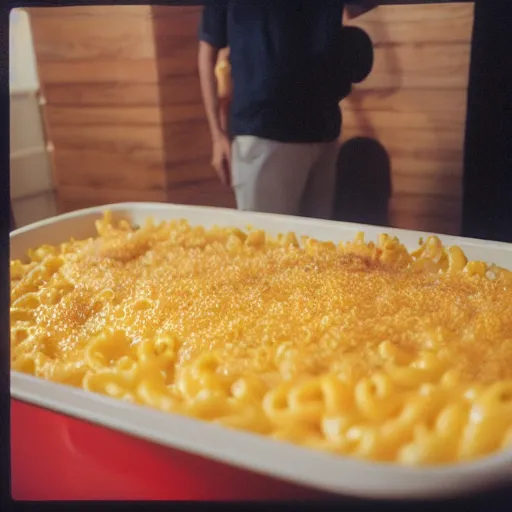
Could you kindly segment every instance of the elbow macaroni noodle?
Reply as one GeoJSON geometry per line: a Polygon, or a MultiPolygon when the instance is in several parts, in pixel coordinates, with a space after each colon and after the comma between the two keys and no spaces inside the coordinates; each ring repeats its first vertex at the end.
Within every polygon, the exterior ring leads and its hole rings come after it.
{"type": "Polygon", "coordinates": [[[115,225],[109,212],[97,225],[98,237],[55,246],[42,246],[29,252],[29,262],[11,261],[11,369],[124,400],[343,455],[413,465],[443,464],[475,459],[512,446],[512,272],[479,262],[468,262],[460,247],[444,248],[438,238],[430,237],[410,254],[398,239],[381,234],[376,243],[366,241],[360,232],[352,242],[336,244],[288,234],[272,237],[260,230],[192,227],[183,221],[155,224],[150,220],[138,229],[123,221],[115,225]]]}

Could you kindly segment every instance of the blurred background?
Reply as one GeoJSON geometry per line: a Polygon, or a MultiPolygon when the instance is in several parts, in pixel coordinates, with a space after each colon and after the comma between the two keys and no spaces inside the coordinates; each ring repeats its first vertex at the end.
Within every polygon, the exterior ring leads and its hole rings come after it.
{"type": "MultiPolygon", "coordinates": [[[[235,207],[232,191],[219,183],[210,166],[211,151],[210,138],[201,99],[197,69],[197,32],[201,7],[121,6],[38,8],[12,11],[10,22],[11,162],[11,197],[16,227],[53,215],[94,205],[127,201],[161,201],[214,206],[235,207]]],[[[460,233],[462,196],[463,149],[473,9],[472,3],[380,6],[352,22],[368,33],[374,44],[374,69],[367,79],[354,87],[351,95],[342,102],[343,118],[335,219],[454,234],[460,233]]]]}

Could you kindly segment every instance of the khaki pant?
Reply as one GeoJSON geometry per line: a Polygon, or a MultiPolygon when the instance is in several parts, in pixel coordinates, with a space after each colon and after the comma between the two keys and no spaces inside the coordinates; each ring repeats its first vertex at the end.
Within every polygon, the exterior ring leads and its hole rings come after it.
{"type": "Polygon", "coordinates": [[[328,219],[332,216],[336,178],[336,165],[339,146],[337,141],[330,143],[283,143],[251,136],[238,136],[233,140],[232,155],[232,178],[238,210],[303,216],[328,219]]]}

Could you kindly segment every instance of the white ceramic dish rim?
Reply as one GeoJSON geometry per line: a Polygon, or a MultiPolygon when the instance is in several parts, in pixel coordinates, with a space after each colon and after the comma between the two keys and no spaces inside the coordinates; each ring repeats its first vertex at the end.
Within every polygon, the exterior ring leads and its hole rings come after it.
{"type": "MultiPolygon", "coordinates": [[[[413,468],[357,460],[314,451],[243,432],[232,430],[181,416],[166,413],[46,381],[16,372],[11,372],[11,394],[13,398],[101,425],[172,448],[179,449],[215,460],[285,480],[340,494],[365,498],[404,499],[440,498],[459,495],[506,483],[512,483],[512,451],[507,451],[474,462],[443,467],[413,468]]],[[[227,209],[154,203],[120,203],[81,210],[41,221],[14,231],[11,235],[11,257],[21,258],[28,248],[44,243],[60,243],[72,236],[78,238],[94,235],[93,220],[101,217],[106,208],[117,217],[127,218],[139,224],[150,215],[157,221],[184,217],[193,224],[234,226],[243,228],[249,224],[275,233],[291,231],[326,240],[344,240],[352,238],[357,231],[364,231],[370,239],[383,232],[398,236],[409,247],[414,247],[419,237],[429,233],[267,214],[239,212],[227,209]]],[[[512,268],[512,245],[503,243],[439,235],[444,244],[461,246],[471,259],[481,259],[512,268]]]]}

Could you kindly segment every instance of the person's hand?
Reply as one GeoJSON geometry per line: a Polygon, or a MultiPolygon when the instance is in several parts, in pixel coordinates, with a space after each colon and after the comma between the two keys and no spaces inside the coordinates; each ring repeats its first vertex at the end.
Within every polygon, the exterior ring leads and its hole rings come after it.
{"type": "Polygon", "coordinates": [[[213,148],[212,165],[223,184],[227,185],[231,185],[231,174],[230,170],[231,166],[231,143],[228,136],[224,133],[221,133],[213,139],[213,148]]]}

